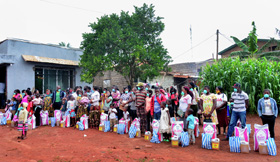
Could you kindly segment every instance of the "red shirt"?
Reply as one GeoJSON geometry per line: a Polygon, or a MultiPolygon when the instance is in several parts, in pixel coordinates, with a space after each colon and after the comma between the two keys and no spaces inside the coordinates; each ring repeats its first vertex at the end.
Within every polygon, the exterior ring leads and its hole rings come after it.
{"type": "Polygon", "coordinates": [[[154,104],[155,100],[154,102],[155,99],[153,98],[158,97],[156,98],[159,104],[162,104],[160,103],[166,101],[166,99],[164,95],[159,95],[162,97],[158,98],[160,97],[155,95],[152,97],[151,103],[151,107],[150,112],[153,117],[154,111],[154,104]]]}

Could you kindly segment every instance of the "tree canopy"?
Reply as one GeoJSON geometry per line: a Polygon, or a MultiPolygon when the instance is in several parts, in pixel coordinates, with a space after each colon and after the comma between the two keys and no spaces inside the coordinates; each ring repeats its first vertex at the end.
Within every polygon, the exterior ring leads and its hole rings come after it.
{"type": "Polygon", "coordinates": [[[230,37],[234,40],[234,42],[243,50],[241,51],[236,51],[231,53],[230,56],[238,56],[242,59],[250,57],[258,58],[262,58],[264,57],[269,60],[271,60],[280,61],[280,59],[277,57],[280,56],[280,51],[273,51],[265,52],[265,50],[269,48],[271,44],[272,45],[275,44],[277,48],[275,49],[279,50],[280,48],[280,41],[273,38],[270,38],[268,42],[260,48],[258,46],[258,38],[257,38],[255,22],[252,22],[253,29],[250,32],[246,40],[246,44],[241,41],[237,38],[233,36],[230,37]]]}
{"type": "Polygon", "coordinates": [[[98,73],[102,74],[108,70],[114,70],[123,75],[129,85],[133,85],[134,80],[138,78],[142,80],[151,79],[159,75],[161,71],[169,71],[168,64],[172,61],[167,51],[162,44],[162,40],[159,37],[164,29],[164,24],[161,20],[164,18],[155,16],[154,6],[145,4],[141,7],[134,6],[135,11],[131,14],[128,12],[122,11],[119,16],[118,14],[105,15],[99,18],[97,22],[91,23],[89,26],[93,32],[87,33],[83,33],[83,40],[80,47],[85,51],[81,56],[80,65],[82,68],[81,80],[90,83],[94,80],[93,79],[98,73]]]}

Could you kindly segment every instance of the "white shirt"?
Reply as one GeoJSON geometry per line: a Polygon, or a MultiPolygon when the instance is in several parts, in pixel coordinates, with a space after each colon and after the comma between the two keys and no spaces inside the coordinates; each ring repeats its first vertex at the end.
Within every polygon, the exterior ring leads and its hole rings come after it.
{"type": "Polygon", "coordinates": [[[1,83],[0,81],[0,93],[5,93],[5,83],[1,83]]]}
{"type": "Polygon", "coordinates": [[[114,107],[113,110],[111,107],[109,110],[110,117],[109,115],[110,120],[111,119],[116,119],[116,115],[117,111],[114,107]],[[114,114],[114,112],[115,112],[115,113],[114,114]]]}
{"type": "Polygon", "coordinates": [[[270,99],[266,100],[264,100],[265,108],[265,113],[262,114],[264,115],[274,115],[272,110],[271,105],[270,99]]]}
{"type": "Polygon", "coordinates": [[[188,93],[186,96],[182,96],[180,100],[179,101],[179,109],[183,111],[184,112],[186,112],[186,110],[189,104],[191,104],[192,100],[192,98],[188,93]]]}
{"type": "Polygon", "coordinates": [[[248,100],[248,96],[243,90],[241,93],[233,92],[231,96],[234,101],[233,110],[233,111],[237,112],[241,112],[246,111],[245,102],[245,100],[248,100]]]}
{"type": "Polygon", "coordinates": [[[216,104],[217,102],[216,106],[218,107],[220,106],[225,102],[227,102],[227,98],[226,94],[221,93],[220,95],[216,94],[215,94],[217,99],[216,100],[216,104]]]}
{"type": "Polygon", "coordinates": [[[77,93],[76,92],[71,95],[75,98],[76,101],[77,97],[77,93]]]}
{"type": "Polygon", "coordinates": [[[42,101],[42,99],[40,98],[35,98],[32,100],[33,104],[37,105],[41,103],[42,101]]]}
{"type": "Polygon", "coordinates": [[[93,91],[95,92],[91,95],[91,99],[93,100],[91,100],[93,104],[91,105],[95,106],[99,106],[100,95],[98,91],[93,91]]]}

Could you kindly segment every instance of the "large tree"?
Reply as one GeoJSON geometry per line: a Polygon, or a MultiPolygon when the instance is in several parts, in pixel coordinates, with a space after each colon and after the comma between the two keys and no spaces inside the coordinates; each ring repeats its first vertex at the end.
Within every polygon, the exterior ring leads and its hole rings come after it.
{"type": "Polygon", "coordinates": [[[161,71],[169,71],[168,64],[172,61],[167,51],[162,44],[162,40],[159,37],[164,29],[164,24],[161,17],[155,16],[154,6],[145,4],[141,7],[134,6],[135,11],[131,14],[123,11],[118,16],[117,14],[105,15],[99,18],[97,22],[91,23],[89,26],[93,32],[83,34],[83,40],[81,44],[81,49],[85,50],[81,56],[80,65],[82,68],[82,72],[81,76],[82,80],[89,83],[93,81],[93,79],[98,73],[103,74],[104,71],[110,70],[114,70],[123,75],[129,85],[133,85],[134,80],[138,78],[144,80],[148,78],[151,79],[159,75],[161,71]]]}
{"type": "Polygon", "coordinates": [[[265,57],[266,59],[271,60],[280,61],[279,57],[277,56],[280,56],[280,50],[279,52],[280,46],[280,41],[273,38],[270,38],[268,42],[260,48],[259,48],[257,43],[258,41],[257,35],[256,32],[256,27],[254,22],[252,22],[253,29],[250,32],[246,40],[246,44],[241,41],[237,38],[233,36],[230,37],[234,40],[234,42],[243,50],[241,51],[236,51],[231,53],[230,56],[238,56],[242,59],[250,57],[253,58],[261,58],[265,57]],[[275,51],[264,52],[272,45],[274,45],[273,44],[277,46],[277,50],[275,51]]]}

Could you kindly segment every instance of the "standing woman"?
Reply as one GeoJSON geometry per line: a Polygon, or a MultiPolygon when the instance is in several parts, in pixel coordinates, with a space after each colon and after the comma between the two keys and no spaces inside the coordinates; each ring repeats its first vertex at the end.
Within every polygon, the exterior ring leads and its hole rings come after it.
{"type": "MultiPolygon", "coordinates": [[[[170,96],[171,100],[172,108],[174,112],[173,116],[174,115],[175,115],[177,111],[178,103],[178,94],[176,89],[172,86],[171,85],[170,90],[171,98],[170,96]]],[[[173,115],[171,114],[170,114],[171,116],[173,115]]]]}
{"type": "Polygon", "coordinates": [[[48,111],[49,115],[49,117],[53,117],[54,115],[54,110],[52,106],[51,107],[52,101],[52,94],[51,94],[49,89],[47,89],[46,92],[46,94],[44,98],[44,111],[48,111]]]}
{"type": "Polygon", "coordinates": [[[17,99],[16,100],[16,114],[18,110],[18,109],[20,106],[20,104],[22,100],[22,94],[21,96],[20,91],[21,90],[18,89],[14,90],[14,92],[13,98],[17,99]]]}
{"type": "Polygon", "coordinates": [[[34,112],[36,119],[36,127],[40,126],[41,122],[40,124],[41,120],[40,112],[42,109],[43,101],[40,97],[40,94],[37,93],[36,96],[37,97],[32,100],[34,107],[34,112]]]}
{"type": "Polygon", "coordinates": [[[263,124],[268,124],[269,128],[270,136],[271,138],[275,138],[274,132],[275,120],[277,117],[278,113],[278,109],[276,101],[274,99],[270,97],[270,90],[266,89],[264,91],[264,97],[259,100],[258,103],[258,113],[262,120],[263,124]]]}
{"type": "Polygon", "coordinates": [[[219,124],[217,125],[218,129],[218,135],[222,134],[221,133],[220,128],[223,127],[224,135],[226,135],[226,127],[228,126],[227,109],[227,95],[223,93],[223,89],[222,88],[218,86],[217,88],[216,86],[216,106],[217,106],[216,108],[217,116],[219,124]]]}
{"type": "Polygon", "coordinates": [[[111,93],[113,100],[113,108],[116,108],[119,113],[118,109],[119,111],[119,102],[121,95],[119,91],[117,86],[114,86],[112,90],[112,93],[111,93]]]}
{"type": "Polygon", "coordinates": [[[212,93],[210,93],[210,89],[209,86],[205,86],[204,89],[203,94],[200,99],[200,106],[205,123],[206,122],[212,122],[218,124],[218,121],[216,111],[216,95],[212,93]]]}
{"type": "Polygon", "coordinates": [[[179,120],[184,122],[184,130],[188,129],[186,127],[187,123],[186,125],[186,119],[188,115],[186,112],[190,109],[191,104],[193,96],[193,94],[189,89],[187,86],[183,86],[185,87],[182,87],[181,97],[179,101],[179,106],[178,111],[177,113],[180,118],[181,119],[179,120]]]}

